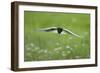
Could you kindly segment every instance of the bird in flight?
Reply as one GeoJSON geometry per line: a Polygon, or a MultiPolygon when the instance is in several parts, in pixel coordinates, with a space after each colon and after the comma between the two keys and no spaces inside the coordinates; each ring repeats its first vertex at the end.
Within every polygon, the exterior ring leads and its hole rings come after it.
{"type": "Polygon", "coordinates": [[[59,34],[66,34],[67,33],[74,36],[79,37],[80,37],[80,36],[74,33],[67,29],[64,29],[60,27],[49,27],[51,28],[46,28],[40,29],[40,31],[51,32],[55,32],[59,34]]]}

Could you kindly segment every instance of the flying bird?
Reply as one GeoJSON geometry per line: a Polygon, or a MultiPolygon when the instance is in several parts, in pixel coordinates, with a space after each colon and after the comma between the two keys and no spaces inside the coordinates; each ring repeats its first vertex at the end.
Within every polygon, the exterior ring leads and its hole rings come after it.
{"type": "Polygon", "coordinates": [[[64,29],[60,27],[49,27],[51,28],[46,28],[40,29],[40,31],[51,32],[55,32],[59,34],[66,34],[67,33],[74,36],[79,37],[80,37],[80,36],[74,33],[67,29],[64,29]]]}

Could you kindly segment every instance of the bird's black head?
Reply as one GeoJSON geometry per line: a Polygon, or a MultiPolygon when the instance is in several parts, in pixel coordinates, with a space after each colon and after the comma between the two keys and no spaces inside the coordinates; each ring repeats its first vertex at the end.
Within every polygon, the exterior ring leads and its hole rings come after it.
{"type": "Polygon", "coordinates": [[[62,34],[60,33],[64,30],[62,28],[58,27],[57,30],[58,34],[62,34]]]}

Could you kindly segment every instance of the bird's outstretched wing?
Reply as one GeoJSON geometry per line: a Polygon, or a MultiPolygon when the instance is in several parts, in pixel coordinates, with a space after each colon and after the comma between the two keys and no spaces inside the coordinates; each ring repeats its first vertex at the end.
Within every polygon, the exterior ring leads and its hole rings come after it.
{"type": "Polygon", "coordinates": [[[44,31],[48,32],[57,31],[57,28],[55,27],[51,27],[49,28],[44,28],[40,29],[40,31],[44,31]]]}
{"type": "Polygon", "coordinates": [[[74,33],[67,29],[63,29],[63,31],[74,36],[79,37],[80,37],[80,36],[74,33]]]}

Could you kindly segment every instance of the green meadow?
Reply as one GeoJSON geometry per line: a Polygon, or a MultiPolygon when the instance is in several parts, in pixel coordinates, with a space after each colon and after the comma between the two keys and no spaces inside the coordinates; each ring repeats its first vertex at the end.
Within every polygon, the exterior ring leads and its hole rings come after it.
{"type": "Polygon", "coordinates": [[[61,60],[78,59],[85,59],[90,58],[90,15],[88,14],[70,13],[47,12],[39,12],[25,11],[24,14],[24,61],[39,61],[56,60],[61,60]],[[60,34],[51,32],[47,32],[39,31],[40,29],[49,28],[51,27],[60,27],[66,29],[67,29],[80,36],[80,38],[78,37],[76,37],[67,33],[65,34],[60,34]]]}

